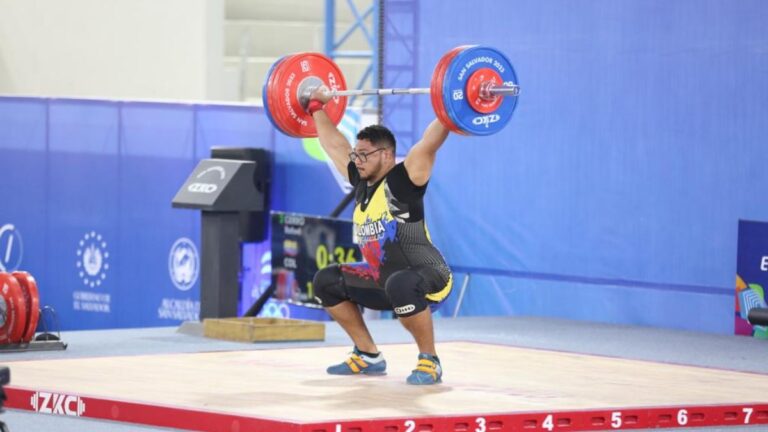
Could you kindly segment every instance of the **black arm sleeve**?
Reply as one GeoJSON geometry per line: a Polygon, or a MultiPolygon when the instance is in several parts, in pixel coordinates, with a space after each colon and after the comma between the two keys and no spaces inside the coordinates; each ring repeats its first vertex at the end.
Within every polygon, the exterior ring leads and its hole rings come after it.
{"type": "Polygon", "coordinates": [[[428,182],[421,186],[416,186],[411,180],[403,162],[397,164],[387,176],[387,183],[389,184],[392,191],[398,198],[409,201],[423,197],[426,191],[428,184],[428,182]]]}

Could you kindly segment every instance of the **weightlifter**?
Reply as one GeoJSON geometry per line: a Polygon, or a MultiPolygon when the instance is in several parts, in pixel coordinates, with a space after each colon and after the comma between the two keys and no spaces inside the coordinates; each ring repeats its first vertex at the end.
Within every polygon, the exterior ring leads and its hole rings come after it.
{"type": "Polygon", "coordinates": [[[452,287],[452,274],[442,255],[431,242],[425,221],[423,200],[438,151],[450,132],[437,120],[432,121],[419,141],[409,151],[404,161],[397,164],[395,159],[396,139],[387,128],[377,125],[366,127],[358,133],[354,149],[322,109],[331,98],[326,87],[322,86],[312,92],[307,108],[315,123],[320,142],[339,172],[351,182],[355,192],[354,227],[364,259],[362,262],[329,266],[317,272],[313,282],[317,299],[348,334],[354,343],[354,349],[346,361],[328,367],[327,372],[335,375],[386,374],[386,361],[374,341],[362,317],[359,306],[377,310],[393,310],[401,323],[412,335],[419,350],[417,366],[407,378],[407,384],[426,385],[439,383],[443,373],[435,346],[431,310],[447,297],[452,287]]]}

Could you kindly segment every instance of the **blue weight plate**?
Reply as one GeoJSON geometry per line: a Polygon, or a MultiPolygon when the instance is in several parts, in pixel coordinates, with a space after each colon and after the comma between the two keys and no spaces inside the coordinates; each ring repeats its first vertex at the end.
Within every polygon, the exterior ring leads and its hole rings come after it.
{"type": "Polygon", "coordinates": [[[513,84],[518,85],[517,77],[511,63],[504,54],[492,48],[480,46],[475,46],[464,50],[452,59],[446,70],[443,85],[443,96],[446,112],[457,128],[470,135],[490,135],[498,132],[505,127],[511,118],[517,103],[517,96],[507,96],[497,110],[486,114],[479,113],[472,108],[466,97],[466,82],[475,71],[482,68],[490,68],[498,72],[504,83],[508,85],[513,84]]]}
{"type": "Polygon", "coordinates": [[[276,68],[287,56],[283,56],[273,63],[268,72],[264,81],[262,89],[262,97],[263,105],[267,114],[267,116],[271,124],[277,129],[281,131],[282,130],[275,121],[272,115],[268,101],[269,100],[269,96],[267,92],[270,87],[269,84],[274,72],[276,68]]]}

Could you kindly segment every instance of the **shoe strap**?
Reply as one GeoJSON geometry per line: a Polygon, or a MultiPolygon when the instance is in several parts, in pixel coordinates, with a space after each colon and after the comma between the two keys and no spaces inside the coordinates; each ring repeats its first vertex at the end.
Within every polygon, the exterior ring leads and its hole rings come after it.
{"type": "Polygon", "coordinates": [[[428,359],[423,358],[419,360],[417,366],[414,372],[423,372],[428,374],[434,379],[432,380],[437,380],[437,370],[438,366],[436,362],[428,359]]]}
{"type": "Polygon", "coordinates": [[[435,361],[428,359],[424,358],[420,358],[422,359],[419,359],[418,364],[420,366],[430,367],[436,369],[437,369],[438,365],[435,361]]]}
{"type": "Polygon", "coordinates": [[[352,354],[346,363],[351,370],[355,373],[359,372],[363,369],[368,367],[368,365],[360,356],[356,354],[352,354]]]}

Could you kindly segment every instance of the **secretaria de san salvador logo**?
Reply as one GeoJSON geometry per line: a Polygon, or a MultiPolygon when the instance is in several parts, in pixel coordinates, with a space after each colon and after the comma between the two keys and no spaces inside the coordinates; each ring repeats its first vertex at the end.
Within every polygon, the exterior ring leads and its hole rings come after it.
{"type": "Polygon", "coordinates": [[[186,291],[192,288],[196,282],[199,274],[199,256],[198,251],[193,241],[185,236],[175,241],[170,250],[168,264],[170,277],[174,285],[181,291],[186,291]]]}
{"type": "Polygon", "coordinates": [[[77,252],[77,261],[76,265],[79,271],[79,276],[85,286],[93,288],[101,285],[106,278],[109,267],[109,253],[107,249],[107,243],[101,234],[99,234],[94,231],[90,231],[83,236],[78,245],[77,252]]]}

